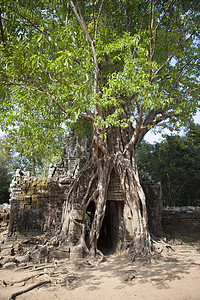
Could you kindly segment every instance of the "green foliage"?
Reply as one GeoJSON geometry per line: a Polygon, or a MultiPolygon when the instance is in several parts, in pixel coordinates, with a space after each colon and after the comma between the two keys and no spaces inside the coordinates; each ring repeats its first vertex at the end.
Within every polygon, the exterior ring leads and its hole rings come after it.
{"type": "Polygon", "coordinates": [[[0,139],[0,150],[1,172],[2,172],[1,189],[5,189],[7,196],[10,183],[17,169],[22,169],[25,171],[29,171],[31,176],[47,176],[48,171],[50,162],[53,163],[57,163],[60,159],[60,152],[57,156],[51,157],[50,161],[47,156],[45,159],[38,151],[38,155],[25,156],[15,150],[17,149],[15,139],[11,136],[5,136],[0,139]]]}
{"type": "Polygon", "coordinates": [[[200,201],[200,129],[200,125],[196,125],[192,124],[184,137],[176,136],[168,136],[163,142],[151,145],[146,142],[141,143],[141,144],[137,151],[138,165],[142,175],[148,171],[154,180],[161,181],[162,185],[164,205],[199,205],[200,201]]]}
{"type": "Polygon", "coordinates": [[[74,135],[81,137],[83,137],[83,136],[88,138],[88,140],[91,140],[92,138],[92,130],[91,125],[88,121],[80,119],[77,119],[72,125],[71,123],[71,128],[73,131],[74,135]]]}
{"type": "Polygon", "coordinates": [[[147,131],[156,126],[169,127],[175,128],[189,123],[199,104],[199,52],[200,4],[196,1],[175,1],[170,5],[170,1],[118,1],[104,1],[103,9],[100,14],[101,1],[87,1],[79,0],[79,8],[75,5],[78,13],[85,23],[85,33],[70,6],[70,1],[57,0],[53,1],[31,1],[23,0],[9,1],[3,0],[0,5],[1,28],[0,59],[0,79],[2,84],[0,90],[0,127],[14,137],[16,142],[18,151],[28,157],[45,157],[52,158],[61,146],[63,142],[64,132],[63,128],[68,129],[77,124],[79,119],[90,119],[94,130],[98,126],[102,136],[106,136],[107,131],[110,126],[120,126],[124,128],[130,125],[139,128],[138,132],[142,138],[147,131]]]}
{"type": "Polygon", "coordinates": [[[7,164],[6,160],[1,157],[0,158],[0,180],[1,184],[0,185],[0,204],[7,202],[9,202],[9,188],[11,179],[9,174],[8,171],[7,164]]]}
{"type": "Polygon", "coordinates": [[[89,210],[86,214],[85,212],[84,219],[84,223],[86,227],[86,229],[88,229],[89,230],[91,226],[91,213],[89,210]]]}

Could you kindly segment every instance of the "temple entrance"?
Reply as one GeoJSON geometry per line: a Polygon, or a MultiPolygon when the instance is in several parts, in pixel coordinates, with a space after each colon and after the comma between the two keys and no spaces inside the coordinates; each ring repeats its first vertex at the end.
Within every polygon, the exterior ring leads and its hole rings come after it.
{"type": "Polygon", "coordinates": [[[121,186],[120,179],[114,168],[111,173],[110,179],[110,183],[108,189],[106,208],[105,216],[102,225],[98,242],[98,249],[102,251],[103,254],[112,253],[116,252],[121,250],[123,244],[124,230],[123,212],[125,200],[125,197],[121,186]]]}
{"type": "MultiPolygon", "coordinates": [[[[125,198],[121,185],[119,177],[115,171],[113,170],[111,174],[110,185],[109,183],[106,205],[106,209],[104,219],[102,224],[98,241],[97,248],[104,254],[110,254],[122,250],[122,246],[124,243],[123,239],[124,237],[124,225],[123,212],[124,208],[125,198]]],[[[84,219],[85,227],[85,235],[86,245],[89,246],[89,234],[94,217],[96,208],[95,204],[92,200],[88,205],[84,219]]]]}
{"type": "Polygon", "coordinates": [[[95,210],[95,205],[94,201],[91,201],[88,206],[84,217],[85,231],[85,239],[87,247],[89,246],[89,233],[91,228],[92,222],[94,218],[95,210]]]}
{"type": "Polygon", "coordinates": [[[103,221],[98,242],[98,249],[104,254],[110,254],[121,250],[121,245],[123,234],[123,211],[124,203],[120,201],[107,201],[106,210],[105,216],[103,221]]]}

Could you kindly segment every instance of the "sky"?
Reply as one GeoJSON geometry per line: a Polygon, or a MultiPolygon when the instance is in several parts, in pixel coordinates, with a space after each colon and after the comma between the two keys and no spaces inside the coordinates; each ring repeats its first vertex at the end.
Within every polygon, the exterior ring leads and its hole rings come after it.
{"type": "MultiPolygon", "coordinates": [[[[161,142],[163,140],[162,134],[168,134],[169,135],[174,134],[172,133],[177,134],[177,131],[172,132],[169,130],[163,130],[163,133],[161,134],[162,133],[156,133],[156,134],[154,133],[150,130],[145,136],[144,140],[152,144],[157,142],[161,142]]],[[[194,117],[194,122],[198,124],[200,124],[200,110],[194,117]]],[[[183,133],[183,131],[180,132],[183,133]]]]}

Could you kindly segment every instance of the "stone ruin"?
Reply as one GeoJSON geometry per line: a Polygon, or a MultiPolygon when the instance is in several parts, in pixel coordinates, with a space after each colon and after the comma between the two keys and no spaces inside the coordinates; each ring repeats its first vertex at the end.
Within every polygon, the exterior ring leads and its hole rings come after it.
{"type": "MultiPolygon", "coordinates": [[[[44,259],[65,258],[75,259],[82,256],[82,253],[73,253],[72,247],[57,247],[57,241],[51,241],[60,231],[63,203],[66,199],[66,195],[79,171],[84,165],[90,153],[90,144],[88,140],[70,134],[66,139],[61,162],[56,165],[50,165],[48,177],[42,178],[30,177],[29,173],[27,173],[21,170],[17,170],[10,187],[10,217],[7,237],[5,245],[1,245],[1,255],[7,254],[20,253],[24,259],[35,261],[44,261],[44,259]],[[29,251],[24,252],[24,247],[27,247],[27,243],[32,243],[29,251]]],[[[163,231],[171,236],[176,233],[181,237],[183,234],[197,237],[200,229],[200,208],[187,208],[183,209],[162,208],[162,192],[160,183],[155,183],[148,174],[145,174],[141,182],[146,196],[146,200],[150,232],[153,236],[158,237],[163,236],[163,231]]],[[[113,252],[117,252],[121,250],[121,238],[123,231],[123,219],[128,230],[128,220],[129,216],[126,208],[124,195],[120,183],[119,178],[113,170],[108,191],[106,212],[102,226],[98,243],[98,247],[103,253],[103,249],[109,249],[113,252]]],[[[80,235],[75,227],[70,230],[71,240],[71,246],[75,247],[80,235]]],[[[78,219],[78,210],[81,209],[79,199],[75,199],[73,205],[74,212],[78,219]]],[[[87,208],[88,215],[93,216],[96,207],[92,201],[87,208]]],[[[7,209],[4,217],[3,228],[8,225],[8,218],[9,214],[7,209]]],[[[131,238],[131,232],[126,234],[127,242],[129,233],[131,238]]]]}
{"type": "Polygon", "coordinates": [[[58,183],[52,180],[48,180],[47,178],[33,178],[28,176],[28,174],[18,169],[14,178],[10,186],[11,193],[10,198],[11,209],[10,210],[10,219],[8,231],[8,237],[11,241],[25,237],[37,235],[47,231],[50,232],[55,233],[61,222],[61,216],[62,204],[64,200],[64,190],[58,183]]]}
{"type": "Polygon", "coordinates": [[[164,207],[162,213],[162,223],[163,231],[167,233],[170,237],[180,238],[184,240],[191,241],[200,241],[200,206],[185,206],[181,207],[164,207]]]}
{"type": "Polygon", "coordinates": [[[50,165],[48,178],[30,177],[29,173],[18,169],[10,185],[10,221],[8,231],[8,240],[14,240],[25,237],[37,235],[43,233],[56,234],[60,229],[62,210],[62,205],[64,201],[64,197],[78,172],[83,166],[89,154],[89,149],[88,140],[84,140],[69,134],[65,141],[65,146],[63,150],[62,160],[57,166],[50,165]]]}
{"type": "MultiPolygon", "coordinates": [[[[71,134],[66,139],[61,162],[55,166],[51,165],[49,169],[49,173],[47,178],[37,178],[31,177],[25,172],[18,169],[10,187],[10,203],[11,207],[10,214],[10,220],[7,241],[13,241],[20,240],[44,234],[50,237],[55,236],[60,230],[62,211],[62,207],[66,194],[74,180],[76,175],[84,165],[89,155],[90,145],[88,139],[84,139],[71,134]]],[[[108,191],[106,212],[102,226],[98,243],[98,247],[101,249],[105,248],[112,249],[113,252],[120,251],[121,247],[121,238],[123,227],[123,219],[125,219],[126,227],[128,230],[128,212],[126,208],[124,196],[119,179],[113,170],[108,191]]],[[[151,180],[150,176],[146,175],[142,183],[147,199],[147,207],[148,211],[150,232],[156,236],[162,235],[161,217],[162,213],[162,196],[160,183],[157,184],[151,180]]],[[[79,235],[76,228],[71,228],[71,241],[74,247],[79,239],[79,235]]],[[[90,215],[94,214],[95,206],[92,201],[88,206],[87,211],[90,215]]],[[[79,199],[75,199],[73,206],[76,215],[78,206],[80,210],[79,199]]]]}

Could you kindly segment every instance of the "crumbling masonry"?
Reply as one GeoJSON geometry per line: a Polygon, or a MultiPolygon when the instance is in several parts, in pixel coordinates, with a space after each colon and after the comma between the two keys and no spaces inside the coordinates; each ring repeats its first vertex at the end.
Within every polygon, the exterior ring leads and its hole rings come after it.
{"type": "MultiPolygon", "coordinates": [[[[88,140],[70,134],[66,139],[63,155],[61,163],[55,166],[50,166],[48,178],[35,178],[31,177],[26,173],[20,170],[17,171],[10,188],[10,202],[11,206],[9,230],[8,231],[8,239],[14,240],[45,233],[54,235],[59,232],[61,223],[62,210],[62,206],[71,185],[80,169],[83,167],[89,155],[89,151],[90,145],[88,140]]],[[[119,179],[113,170],[108,192],[106,213],[99,238],[99,247],[102,249],[106,247],[117,251],[121,249],[120,242],[120,237],[124,219],[128,230],[129,218],[124,199],[124,195],[120,183],[119,179]]],[[[147,199],[147,207],[149,218],[149,223],[150,231],[157,236],[162,234],[161,220],[162,210],[162,202],[161,185],[152,181],[150,177],[146,176],[143,181],[143,186],[147,199]]],[[[72,228],[70,233],[72,241],[75,247],[79,235],[75,228],[72,228]]],[[[80,199],[74,199],[73,209],[77,219],[80,208],[80,199]]],[[[93,203],[91,202],[87,210],[87,213],[90,219],[94,213],[93,203]]]]}

